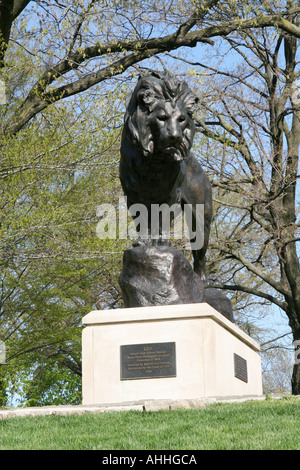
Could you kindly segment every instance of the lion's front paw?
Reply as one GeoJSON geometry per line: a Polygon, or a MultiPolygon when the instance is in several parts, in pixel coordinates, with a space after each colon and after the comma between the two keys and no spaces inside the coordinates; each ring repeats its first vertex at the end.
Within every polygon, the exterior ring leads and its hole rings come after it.
{"type": "Polygon", "coordinates": [[[171,245],[171,243],[169,239],[165,239],[160,237],[161,238],[155,239],[154,238],[151,242],[152,246],[161,247],[170,247],[171,245]]]}
{"type": "Polygon", "coordinates": [[[150,245],[150,240],[148,239],[142,239],[140,238],[136,240],[133,243],[133,247],[146,246],[150,245]]]}

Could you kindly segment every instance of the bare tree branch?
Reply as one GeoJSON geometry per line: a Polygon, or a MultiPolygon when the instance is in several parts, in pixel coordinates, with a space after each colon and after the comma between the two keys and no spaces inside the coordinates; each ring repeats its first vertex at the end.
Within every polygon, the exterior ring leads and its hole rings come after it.
{"type": "Polygon", "coordinates": [[[238,291],[247,293],[267,300],[271,302],[279,307],[284,310],[286,309],[286,303],[279,300],[275,297],[271,295],[257,289],[246,286],[238,285],[233,285],[216,283],[212,285],[216,288],[233,291],[238,291]]]}
{"type": "MultiPolygon", "coordinates": [[[[287,20],[281,15],[261,15],[255,18],[247,19],[238,19],[188,32],[205,14],[218,1],[206,1],[203,12],[196,10],[186,22],[181,25],[175,33],[164,37],[130,41],[116,41],[103,44],[99,43],[76,52],[52,67],[48,68],[35,85],[13,118],[2,127],[2,133],[7,134],[15,134],[36,114],[54,102],[85,90],[94,85],[115,75],[122,73],[134,64],[161,52],[173,50],[183,46],[193,47],[200,42],[213,44],[211,38],[219,36],[226,36],[233,31],[270,26],[280,28],[296,37],[300,37],[300,28],[287,20]],[[47,92],[47,87],[59,78],[65,75],[72,70],[76,70],[80,65],[92,58],[99,57],[105,54],[126,53],[134,50],[134,54],[116,60],[109,66],[69,84],[47,92]]],[[[254,169],[249,158],[249,165],[254,169]]],[[[226,127],[226,123],[222,121],[222,125],[226,127]]]]}

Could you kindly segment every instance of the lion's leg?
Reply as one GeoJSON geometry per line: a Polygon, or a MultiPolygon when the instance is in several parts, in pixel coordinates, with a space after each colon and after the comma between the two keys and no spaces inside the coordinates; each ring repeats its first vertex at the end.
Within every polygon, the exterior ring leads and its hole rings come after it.
{"type": "Polygon", "coordinates": [[[211,203],[201,204],[197,207],[198,203],[182,201],[182,206],[185,213],[187,224],[189,229],[191,246],[194,262],[194,270],[204,282],[207,278],[206,273],[206,254],[209,242],[211,215],[211,203]],[[192,209],[190,214],[190,208],[187,214],[186,212],[189,206],[192,209]]]}
{"type": "Polygon", "coordinates": [[[148,245],[157,246],[157,247],[162,246],[163,247],[170,246],[170,240],[163,231],[162,213],[156,212],[153,220],[152,215],[151,205],[150,207],[144,206],[146,205],[135,203],[133,205],[129,199],[127,199],[127,203],[129,211],[132,217],[135,227],[137,239],[133,243],[134,246],[148,245]]]}
{"type": "Polygon", "coordinates": [[[207,280],[206,269],[206,248],[205,250],[193,251],[194,265],[194,270],[196,274],[198,274],[202,281],[206,281],[207,280]]]}
{"type": "Polygon", "coordinates": [[[174,217],[172,210],[171,213],[168,207],[163,207],[157,208],[158,204],[155,204],[155,207],[152,212],[152,205],[149,211],[149,229],[151,241],[151,246],[162,247],[170,247],[171,245],[170,236],[171,228],[174,217]]]}
{"type": "Polygon", "coordinates": [[[190,233],[190,239],[192,247],[194,262],[194,271],[199,275],[202,280],[206,280],[206,254],[209,242],[210,228],[212,213],[212,195],[210,183],[198,161],[192,156],[186,160],[186,172],[185,177],[180,188],[182,197],[182,208],[184,209],[184,204],[191,205],[192,209],[192,221],[188,222],[190,233]],[[197,212],[197,207],[200,208],[200,213],[197,212]],[[198,239],[194,240],[198,235],[198,239]]]}
{"type": "Polygon", "coordinates": [[[192,226],[190,229],[190,242],[192,247],[192,251],[194,263],[194,272],[200,276],[201,280],[205,281],[207,279],[206,270],[206,254],[208,246],[209,238],[210,228],[208,220],[203,219],[199,220],[196,215],[193,210],[192,226]],[[197,237],[199,238],[197,241],[197,237]]]}
{"type": "Polygon", "coordinates": [[[148,209],[145,205],[135,202],[128,197],[127,198],[127,207],[128,211],[132,218],[135,228],[136,234],[129,230],[129,237],[136,237],[136,239],[133,243],[133,247],[134,246],[150,245],[151,243],[149,213],[148,209]]]}

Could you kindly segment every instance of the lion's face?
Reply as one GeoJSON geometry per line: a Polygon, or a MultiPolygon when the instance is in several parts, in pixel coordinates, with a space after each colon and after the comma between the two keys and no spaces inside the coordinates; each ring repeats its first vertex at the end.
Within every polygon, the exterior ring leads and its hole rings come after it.
{"type": "Polygon", "coordinates": [[[184,106],[180,99],[174,106],[168,101],[159,100],[154,110],[148,115],[148,124],[151,131],[151,142],[153,146],[153,154],[156,155],[164,156],[168,159],[173,159],[178,161],[185,159],[191,146],[191,120],[184,106]]]}
{"type": "Polygon", "coordinates": [[[185,82],[180,82],[174,78],[163,79],[151,76],[142,79],[138,84],[132,96],[127,110],[126,121],[134,142],[141,146],[144,156],[156,159],[162,159],[179,161],[186,158],[191,148],[195,130],[195,126],[192,118],[192,114],[197,98],[189,89],[185,82]]]}

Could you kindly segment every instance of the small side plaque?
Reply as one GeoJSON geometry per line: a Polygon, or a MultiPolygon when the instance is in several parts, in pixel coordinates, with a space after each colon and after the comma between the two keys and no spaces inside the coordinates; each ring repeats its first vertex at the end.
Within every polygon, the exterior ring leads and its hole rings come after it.
{"type": "Polygon", "coordinates": [[[245,359],[238,355],[234,353],[234,369],[235,377],[247,383],[248,383],[247,365],[247,361],[245,359]]]}
{"type": "Polygon", "coordinates": [[[153,343],[145,344],[123,345],[120,347],[121,351],[121,380],[136,379],[172,377],[176,377],[176,365],[175,342],[170,342],[166,343],[153,343]]]}

